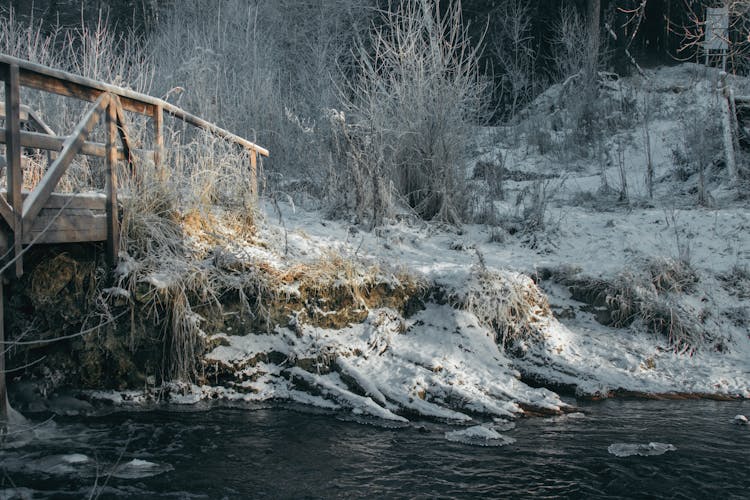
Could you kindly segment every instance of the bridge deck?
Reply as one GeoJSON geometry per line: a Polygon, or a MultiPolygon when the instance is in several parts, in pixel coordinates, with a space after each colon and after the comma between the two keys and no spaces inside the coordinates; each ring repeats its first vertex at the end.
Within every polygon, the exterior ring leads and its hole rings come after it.
{"type": "MultiPolygon", "coordinates": [[[[30,228],[24,227],[22,244],[27,245],[33,243],[42,244],[71,243],[107,240],[107,217],[106,208],[107,198],[104,193],[86,193],[78,194],[52,193],[37,217],[33,221],[30,228]]],[[[25,199],[29,193],[24,191],[21,196],[25,199]]],[[[6,191],[0,191],[0,196],[6,196],[6,191]]]]}

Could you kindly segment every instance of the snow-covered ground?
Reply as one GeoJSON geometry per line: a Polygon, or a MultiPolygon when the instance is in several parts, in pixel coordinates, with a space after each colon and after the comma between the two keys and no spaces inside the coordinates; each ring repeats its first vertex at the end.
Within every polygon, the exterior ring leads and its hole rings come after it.
{"type": "MultiPolygon", "coordinates": [[[[335,256],[354,262],[415,275],[451,294],[472,294],[479,269],[506,285],[520,286],[541,305],[534,323],[540,335],[512,343],[506,352],[498,333],[477,315],[483,304],[464,308],[430,303],[409,318],[389,309],[370,310],[365,322],[334,330],[302,326],[278,327],[272,335],[221,333],[213,338],[221,344],[206,355],[206,363],[234,373],[231,382],[173,391],[173,400],[187,402],[216,397],[254,401],[281,398],[401,422],[415,415],[465,422],[478,413],[509,420],[522,413],[568,411],[568,406],[553,392],[524,384],[521,374],[544,382],[574,387],[579,394],[606,397],[616,392],[750,398],[750,212],[742,186],[734,185],[720,161],[721,150],[712,150],[706,160],[706,203],[697,204],[697,173],[684,165],[684,158],[695,150],[685,129],[714,109],[716,73],[691,64],[647,71],[648,79],[636,77],[608,83],[601,98],[635,107],[634,118],[605,134],[587,157],[565,154],[564,132],[554,129],[561,89],[553,87],[532,105],[528,114],[560,144],[543,155],[525,133],[484,129],[478,132],[476,162],[500,162],[510,174],[503,184],[504,201],[494,202],[496,223],[449,227],[404,216],[372,231],[326,217],[322,211],[281,201],[265,203],[259,232],[264,246],[239,249],[238,254],[282,268],[335,256]],[[688,344],[672,341],[640,318],[612,327],[596,322],[597,307],[575,300],[570,279],[581,283],[630,284],[632,290],[658,298],[673,314],[700,334],[688,344]],[[528,193],[542,186],[547,196],[543,227],[533,231],[524,226],[523,213],[530,203],[528,193]],[[655,263],[689,272],[668,287],[650,273],[655,263]],[[649,198],[645,182],[648,141],[654,171],[654,196],[649,198]],[[621,165],[628,185],[627,200],[617,200],[622,187],[621,165]]],[[[748,82],[730,78],[740,93],[748,82]]]]}

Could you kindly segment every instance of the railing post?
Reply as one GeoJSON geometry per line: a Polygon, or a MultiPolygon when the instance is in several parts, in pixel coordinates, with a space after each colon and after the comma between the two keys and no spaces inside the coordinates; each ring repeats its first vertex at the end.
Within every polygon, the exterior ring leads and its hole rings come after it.
{"type": "Polygon", "coordinates": [[[22,212],[23,201],[21,193],[23,178],[21,163],[20,116],[20,82],[18,65],[12,64],[8,66],[7,77],[5,81],[6,139],[7,179],[7,201],[13,209],[13,241],[16,277],[21,277],[23,273],[22,250],[23,233],[22,212]]]}
{"type": "Polygon", "coordinates": [[[154,149],[154,162],[157,172],[161,166],[163,155],[164,138],[163,137],[163,108],[160,104],[154,107],[154,132],[155,136],[154,138],[155,142],[154,149]]]}
{"type": "Polygon", "coordinates": [[[107,255],[109,264],[114,266],[117,263],[119,251],[119,218],[117,196],[117,156],[116,139],[118,134],[117,125],[117,104],[115,100],[111,98],[106,110],[106,164],[105,187],[107,199],[106,207],[107,225],[107,255]]]}
{"type": "MultiPolygon", "coordinates": [[[[5,354],[6,348],[4,330],[4,281],[2,275],[0,275],[0,349],[2,349],[0,352],[0,427],[6,427],[8,422],[7,393],[5,371],[5,354]]],[[[0,241],[0,251],[5,252],[5,248],[0,241]]]]}
{"type": "Polygon", "coordinates": [[[257,151],[253,149],[249,149],[250,157],[251,168],[250,177],[251,187],[251,191],[254,201],[258,198],[258,172],[257,151]]]}

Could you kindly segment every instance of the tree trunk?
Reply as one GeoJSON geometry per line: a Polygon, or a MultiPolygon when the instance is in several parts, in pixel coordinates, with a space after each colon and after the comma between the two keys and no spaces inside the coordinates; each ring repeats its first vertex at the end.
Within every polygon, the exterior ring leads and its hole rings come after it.
{"type": "Polygon", "coordinates": [[[600,28],[601,6],[601,0],[587,0],[588,45],[588,55],[587,80],[592,83],[596,78],[596,73],[598,69],[600,46],[600,28]]]}

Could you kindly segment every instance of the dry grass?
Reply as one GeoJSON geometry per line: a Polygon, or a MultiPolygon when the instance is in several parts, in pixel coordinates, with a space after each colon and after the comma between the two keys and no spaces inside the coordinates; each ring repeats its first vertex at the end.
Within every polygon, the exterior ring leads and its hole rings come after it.
{"type": "Polygon", "coordinates": [[[470,311],[484,324],[496,332],[498,342],[507,348],[518,342],[527,341],[537,341],[543,339],[543,329],[553,315],[545,295],[528,276],[510,271],[493,271],[477,265],[473,270],[465,289],[452,293],[451,300],[454,306],[470,311]]]}
{"type": "Polygon", "coordinates": [[[634,323],[667,339],[670,345],[678,352],[691,352],[708,344],[711,340],[706,323],[709,312],[692,300],[690,293],[695,292],[699,276],[686,262],[664,258],[645,260],[635,271],[622,273],[613,280],[594,279],[577,276],[578,270],[561,271],[553,274],[552,278],[561,283],[570,286],[577,298],[597,307],[605,306],[610,314],[606,325],[618,328],[627,327],[634,323]]]}

